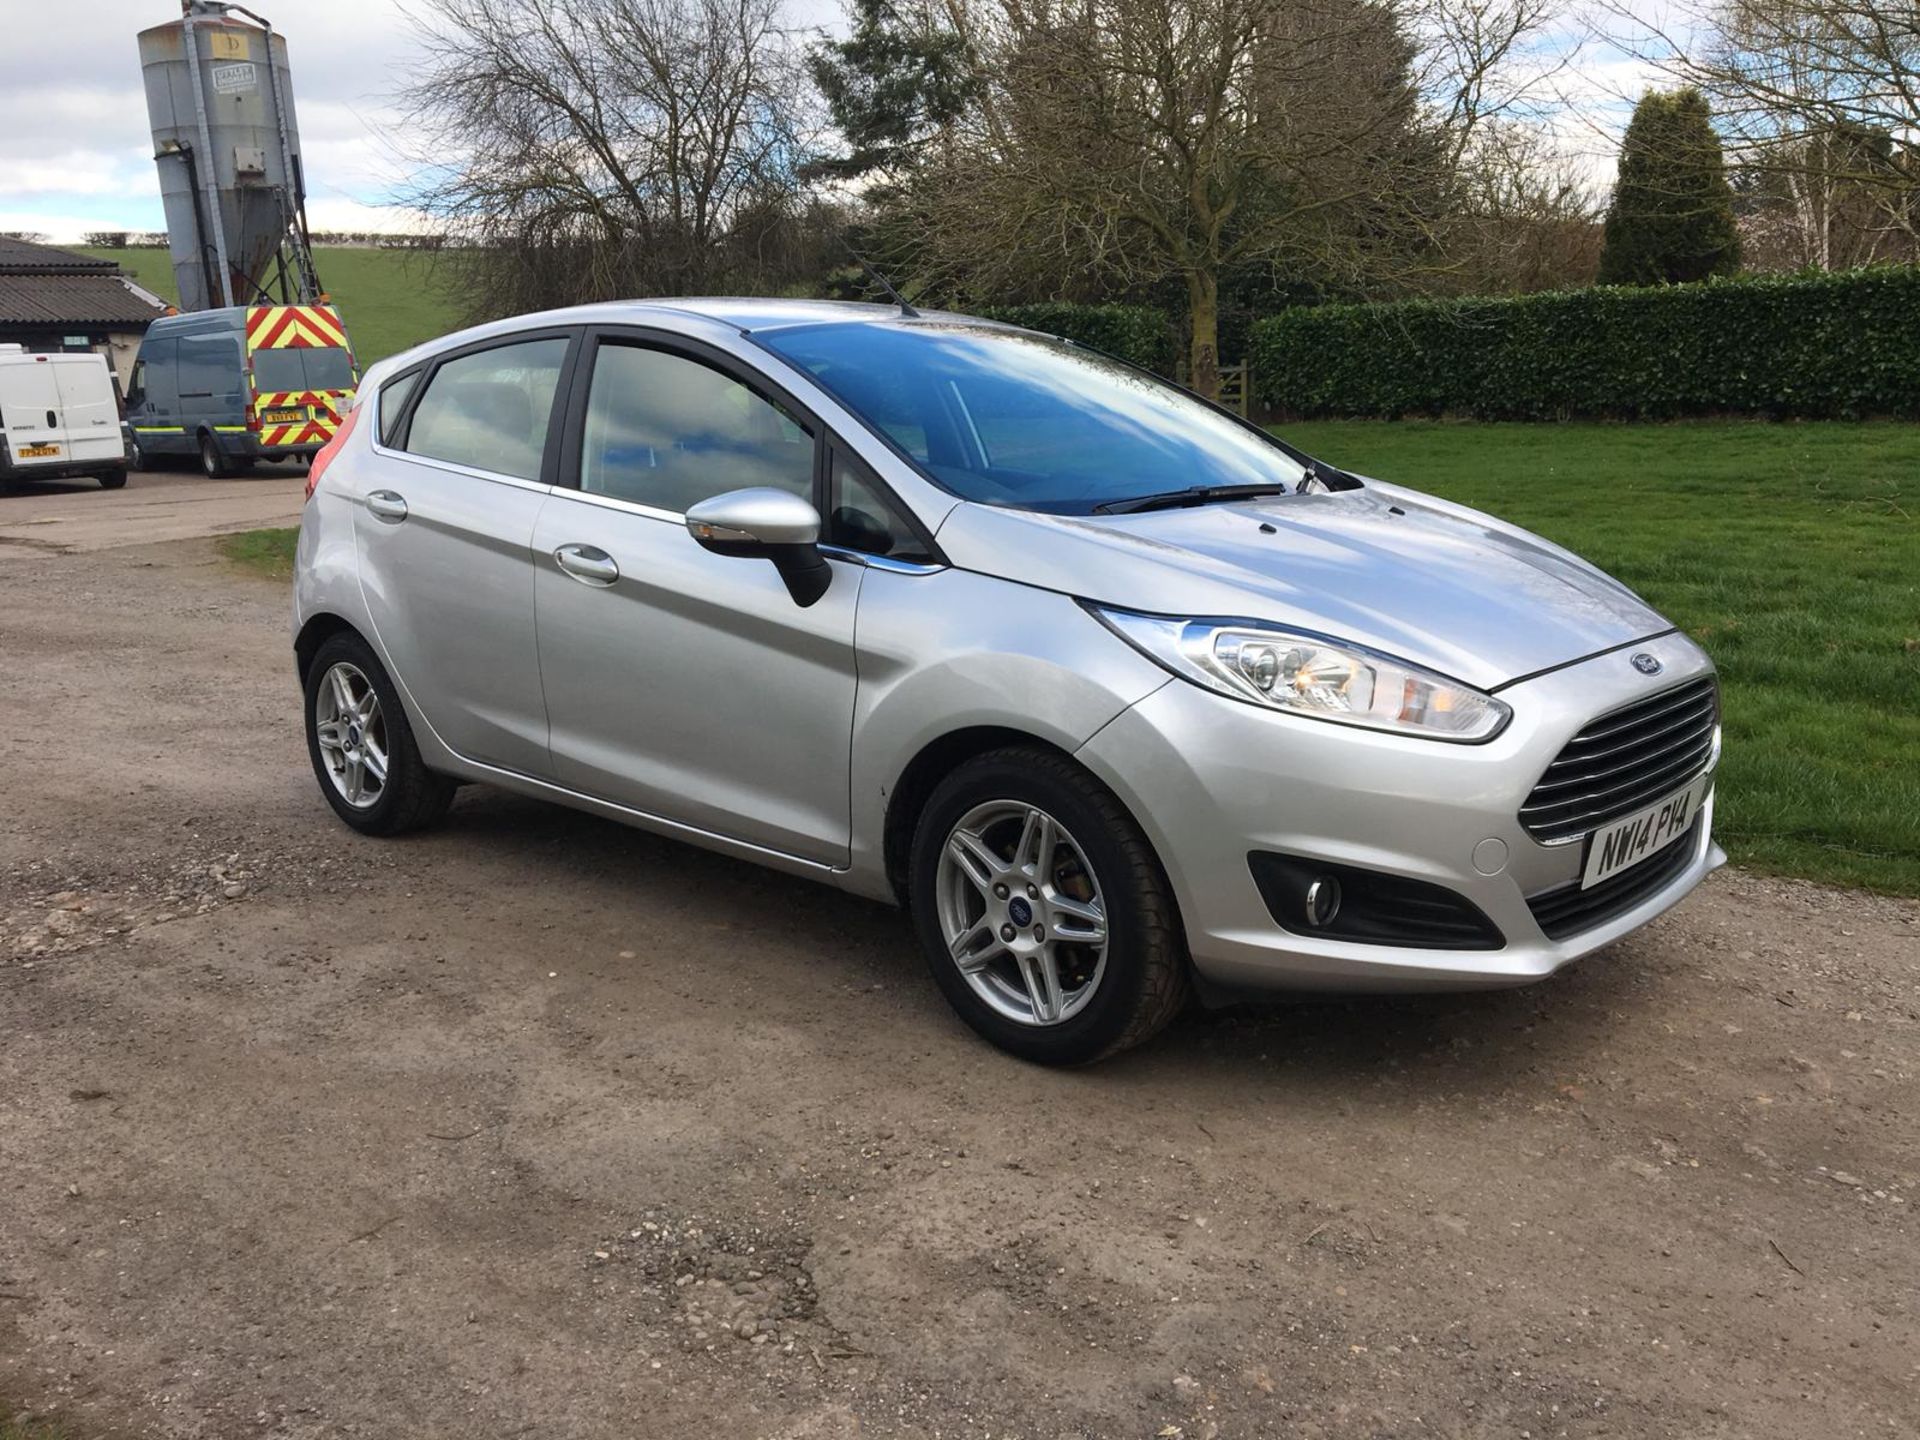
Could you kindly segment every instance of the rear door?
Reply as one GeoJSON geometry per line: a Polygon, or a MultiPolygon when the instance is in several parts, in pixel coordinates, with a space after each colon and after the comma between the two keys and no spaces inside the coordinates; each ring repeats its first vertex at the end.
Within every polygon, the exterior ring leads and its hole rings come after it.
{"type": "Polygon", "coordinates": [[[443,356],[428,372],[398,376],[380,398],[381,432],[372,436],[354,512],[361,578],[368,611],[397,682],[445,745],[467,759],[541,779],[551,775],[547,723],[535,643],[534,577],[530,551],[536,516],[548,494],[555,457],[555,416],[577,331],[553,328],[496,339],[443,356]]]}
{"type": "Polygon", "coordinates": [[[110,372],[103,357],[91,354],[54,356],[52,366],[60,398],[60,413],[64,422],[70,460],[83,463],[112,463],[124,457],[124,447],[120,435],[118,405],[110,372]]]}
{"type": "Polygon", "coordinates": [[[265,449],[322,445],[332,437],[354,394],[356,379],[351,348],[337,313],[325,306],[255,307],[248,312],[247,338],[251,385],[251,416],[259,426],[260,442],[265,449]]]}
{"type": "Polygon", "coordinates": [[[557,779],[571,788],[694,828],[821,863],[844,864],[849,849],[849,744],[855,693],[854,623],[863,567],[837,558],[826,595],[809,607],[796,604],[771,562],[713,554],[694,541],[683,524],[688,505],[725,491],[765,485],[816,498],[821,429],[790,402],[725,357],[677,337],[623,331],[598,334],[573,390],[567,461],[539,521],[533,545],[540,653],[557,779]]]}
{"type": "Polygon", "coordinates": [[[7,361],[0,373],[4,375],[4,391],[0,393],[0,410],[4,411],[6,441],[12,463],[23,470],[62,464],[69,458],[66,430],[60,415],[61,401],[51,356],[26,355],[7,361]]]}

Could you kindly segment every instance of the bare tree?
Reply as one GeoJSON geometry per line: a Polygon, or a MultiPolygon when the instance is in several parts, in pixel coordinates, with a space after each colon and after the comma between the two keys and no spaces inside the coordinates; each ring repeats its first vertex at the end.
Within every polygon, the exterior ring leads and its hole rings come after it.
{"type": "Polygon", "coordinates": [[[1130,287],[1172,280],[1184,287],[1189,323],[1189,383],[1203,395],[1217,393],[1220,284],[1224,271],[1250,263],[1285,264],[1336,284],[1376,284],[1446,269],[1444,238],[1458,166],[1479,126],[1514,104],[1506,63],[1546,12],[1537,0],[1420,0],[1397,7],[1358,0],[938,0],[962,46],[973,104],[930,140],[916,193],[918,278],[936,284],[957,280],[990,294],[1030,286],[1036,273],[1130,287]]]}
{"type": "Polygon", "coordinates": [[[779,19],[778,0],[422,0],[414,18],[425,58],[405,97],[422,178],[410,200],[436,218],[459,244],[447,253],[463,268],[474,310],[489,315],[637,293],[681,293],[764,282],[789,252],[801,211],[796,173],[804,147],[797,125],[805,91],[798,55],[779,19]]]}

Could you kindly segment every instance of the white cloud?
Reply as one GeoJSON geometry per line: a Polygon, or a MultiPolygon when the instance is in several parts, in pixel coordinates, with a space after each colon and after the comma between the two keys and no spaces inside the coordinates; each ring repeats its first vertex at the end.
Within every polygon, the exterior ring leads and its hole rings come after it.
{"type": "MultiPolygon", "coordinates": [[[[86,0],[36,9],[31,27],[12,23],[0,52],[0,228],[41,230],[68,241],[90,228],[158,229],[162,223],[136,44],[139,30],[168,21],[172,0],[86,0]]],[[[395,101],[419,55],[411,25],[397,0],[338,0],[297,8],[278,0],[257,0],[288,41],[313,225],[326,229],[409,230],[420,227],[419,216],[385,202],[403,191],[410,175],[394,141],[402,123],[395,101]]],[[[1611,183],[1618,142],[1634,98],[1659,76],[1653,65],[1617,43],[1654,25],[1673,27],[1677,0],[1573,0],[1561,24],[1539,44],[1530,62],[1547,71],[1570,52],[1574,60],[1544,83],[1537,119],[1598,189],[1611,183]]],[[[841,0],[789,0],[788,19],[796,30],[844,30],[841,0]]]]}

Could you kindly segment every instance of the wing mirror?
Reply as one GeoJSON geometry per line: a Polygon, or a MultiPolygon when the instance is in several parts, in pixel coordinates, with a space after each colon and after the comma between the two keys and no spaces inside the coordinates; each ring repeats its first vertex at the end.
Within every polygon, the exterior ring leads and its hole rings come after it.
{"type": "Polygon", "coordinates": [[[795,494],[767,486],[727,492],[693,504],[685,514],[686,529],[702,547],[722,555],[768,559],[780,574],[796,604],[810,607],[827,591],[833,573],[817,546],[821,520],[815,506],[795,494]]]}

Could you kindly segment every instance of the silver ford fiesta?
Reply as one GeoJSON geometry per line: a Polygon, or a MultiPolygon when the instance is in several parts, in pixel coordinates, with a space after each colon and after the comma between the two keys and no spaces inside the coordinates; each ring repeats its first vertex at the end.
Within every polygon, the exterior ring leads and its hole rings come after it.
{"type": "Polygon", "coordinates": [[[1708,657],[1628,589],[1562,549],[1479,512],[1336,469],[1142,371],[1073,343],[984,321],[873,305],[678,299],[581,307],[473,328],[373,366],[346,423],[313,464],[298,551],[294,640],[313,767],[324,796],[348,826],[385,836],[438,820],[461,782],[490,782],[909,907],[935,981],[968,1024],[993,1043],[1038,1062],[1085,1063],[1150,1037],[1195,993],[1211,1001],[1282,988],[1416,989],[1523,984],[1616,940],[1676,903],[1725,857],[1710,837],[1720,698],[1708,657]]]}

